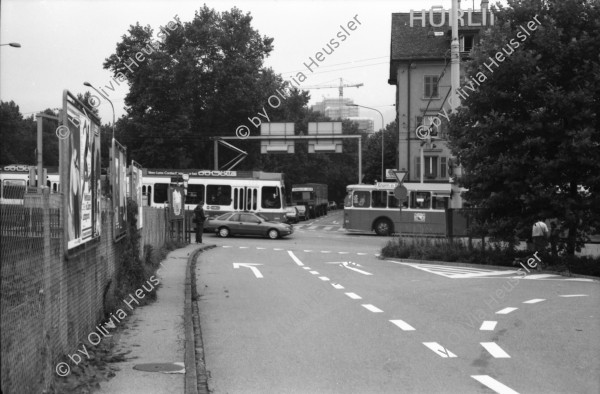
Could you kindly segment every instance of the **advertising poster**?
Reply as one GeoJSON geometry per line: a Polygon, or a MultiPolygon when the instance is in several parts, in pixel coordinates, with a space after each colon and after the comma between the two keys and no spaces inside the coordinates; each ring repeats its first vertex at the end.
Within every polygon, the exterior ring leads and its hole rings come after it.
{"type": "Polygon", "coordinates": [[[114,241],[121,239],[126,234],[127,212],[127,181],[126,148],[124,147],[114,139],[112,141],[112,162],[111,167],[112,189],[114,216],[114,241]]]}
{"type": "Polygon", "coordinates": [[[67,248],[71,249],[100,236],[101,225],[100,220],[100,133],[99,120],[90,110],[67,91],[63,95],[63,123],[57,131],[57,135],[62,141],[62,151],[60,160],[61,170],[61,183],[64,187],[65,195],[65,217],[67,241],[67,248]]]}
{"type": "Polygon", "coordinates": [[[184,219],[184,207],[185,199],[184,188],[180,186],[170,186],[168,195],[169,199],[169,204],[170,220],[180,220],[184,219]]]}
{"type": "Polygon", "coordinates": [[[142,209],[143,205],[142,200],[142,168],[139,164],[132,160],[131,166],[130,197],[137,203],[138,207],[138,213],[137,228],[140,229],[143,227],[143,213],[142,209]]]}

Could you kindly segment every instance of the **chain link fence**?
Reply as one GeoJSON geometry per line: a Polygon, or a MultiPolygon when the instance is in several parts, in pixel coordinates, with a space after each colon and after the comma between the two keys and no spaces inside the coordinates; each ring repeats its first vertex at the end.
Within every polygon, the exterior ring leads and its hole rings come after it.
{"type": "MultiPolygon", "coordinates": [[[[26,193],[23,200],[5,201],[0,206],[0,288],[1,298],[0,305],[1,381],[2,393],[26,393],[41,392],[48,387],[53,378],[54,369],[59,359],[75,352],[76,345],[85,339],[103,317],[105,299],[109,283],[114,279],[125,242],[113,242],[113,214],[111,201],[103,198],[101,202],[102,229],[100,239],[91,241],[79,252],[66,254],[61,211],[63,197],[59,194],[34,194],[26,193]]],[[[166,240],[166,224],[164,210],[144,207],[144,226],[141,232],[141,245],[150,245],[154,248],[160,248],[166,240]]]]}

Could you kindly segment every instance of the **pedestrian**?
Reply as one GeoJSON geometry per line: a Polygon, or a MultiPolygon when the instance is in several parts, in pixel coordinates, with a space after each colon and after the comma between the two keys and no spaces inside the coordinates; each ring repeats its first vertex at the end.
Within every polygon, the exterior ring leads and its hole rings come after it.
{"type": "Polygon", "coordinates": [[[196,243],[202,243],[202,237],[204,224],[206,217],[203,208],[203,202],[201,199],[198,204],[194,210],[194,221],[196,225],[196,243]]]}
{"type": "Polygon", "coordinates": [[[544,254],[546,246],[546,240],[549,234],[548,228],[543,219],[544,218],[539,218],[539,220],[533,225],[532,230],[532,238],[535,250],[540,252],[540,253],[544,254]]]}

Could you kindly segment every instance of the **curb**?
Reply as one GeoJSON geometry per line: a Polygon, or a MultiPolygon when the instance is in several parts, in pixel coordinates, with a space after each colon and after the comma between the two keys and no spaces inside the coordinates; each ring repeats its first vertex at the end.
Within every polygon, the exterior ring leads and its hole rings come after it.
{"type": "MultiPolygon", "coordinates": [[[[191,253],[187,261],[185,282],[184,309],[185,350],[184,358],[185,368],[185,394],[209,393],[207,386],[203,387],[198,387],[199,383],[198,376],[199,374],[205,383],[207,374],[203,360],[199,371],[196,356],[196,345],[193,316],[194,309],[192,304],[195,300],[195,275],[192,274],[192,265],[195,265],[195,261],[198,255],[202,252],[216,247],[216,245],[203,245],[191,253]]],[[[199,336],[199,341],[198,345],[202,348],[201,336],[199,336]]]]}
{"type": "MultiPolygon", "coordinates": [[[[492,268],[498,270],[504,270],[508,271],[520,268],[521,267],[513,267],[501,266],[478,264],[469,263],[453,262],[440,261],[430,260],[421,260],[401,258],[386,257],[382,257],[381,260],[397,260],[401,262],[415,263],[422,264],[432,264],[454,266],[462,267],[481,268],[483,267],[488,268],[492,268]]],[[[565,277],[567,277],[591,279],[596,281],[600,280],[600,278],[594,276],[574,274],[569,274],[567,275],[560,272],[554,271],[542,270],[540,271],[536,271],[536,273],[541,273],[559,275],[565,277]]]]}

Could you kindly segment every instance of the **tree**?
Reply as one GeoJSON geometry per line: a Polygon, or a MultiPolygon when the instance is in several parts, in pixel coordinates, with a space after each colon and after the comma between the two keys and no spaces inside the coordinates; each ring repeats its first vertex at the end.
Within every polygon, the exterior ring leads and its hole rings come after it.
{"type": "MultiPolygon", "coordinates": [[[[368,139],[365,145],[365,158],[364,183],[373,183],[377,180],[385,183],[385,179],[381,179],[381,145],[382,131],[380,130],[371,135],[368,139]]],[[[394,168],[397,155],[398,137],[396,120],[386,125],[383,133],[384,143],[384,170],[388,168],[394,168]]]]}
{"type": "Polygon", "coordinates": [[[160,42],[152,39],[153,29],[136,24],[116,47],[116,53],[107,58],[103,66],[113,72],[116,81],[128,81],[131,90],[126,97],[127,114],[119,123],[120,137],[137,160],[147,167],[163,166],[185,168],[192,167],[209,168],[212,161],[207,153],[212,149],[211,135],[234,135],[237,125],[248,124],[248,118],[253,117],[266,106],[268,97],[283,86],[283,81],[269,69],[263,67],[263,62],[272,50],[272,38],[262,37],[251,25],[252,17],[235,8],[228,12],[219,13],[205,6],[196,13],[192,22],[184,23],[177,19],[171,29],[161,29],[164,40],[160,42]]]}
{"type": "Polygon", "coordinates": [[[36,134],[31,132],[31,126],[29,122],[23,118],[18,106],[12,101],[8,102],[0,101],[0,138],[2,142],[0,145],[0,164],[31,164],[35,163],[36,134]]]}
{"type": "Polygon", "coordinates": [[[568,230],[567,253],[572,254],[594,226],[599,229],[600,155],[600,7],[598,2],[582,0],[534,0],[526,1],[508,0],[509,7],[496,10],[496,27],[483,33],[481,44],[472,52],[472,60],[466,64],[467,82],[460,91],[467,94],[458,111],[451,119],[450,146],[464,168],[464,174],[458,183],[469,190],[464,194],[468,201],[481,209],[481,218],[489,227],[489,234],[510,240],[518,232],[530,235],[531,226],[537,217],[556,218],[560,229],[568,230]],[[534,28],[526,36],[523,30],[532,21],[534,28]]]}

